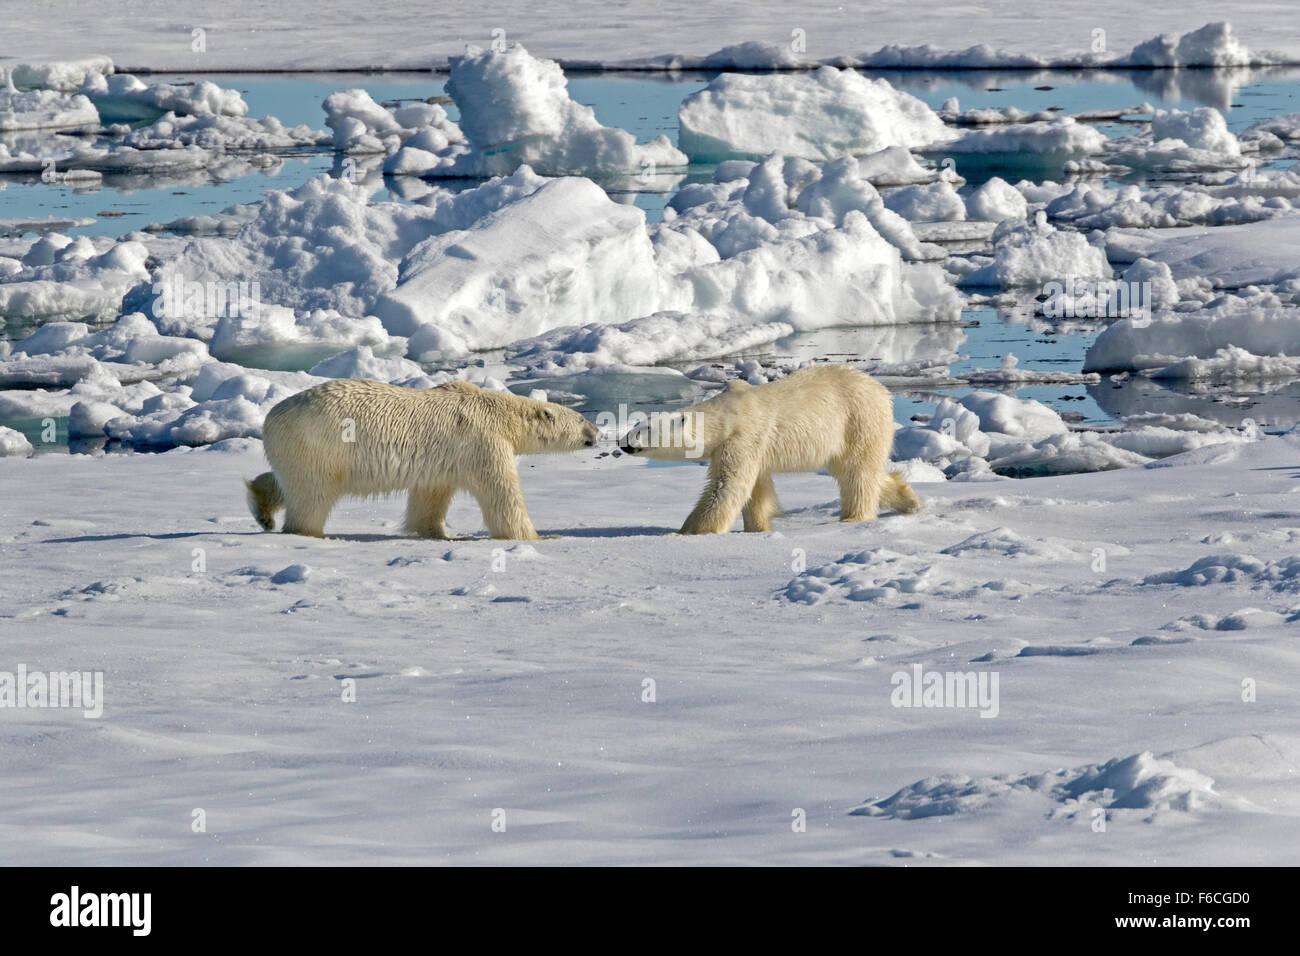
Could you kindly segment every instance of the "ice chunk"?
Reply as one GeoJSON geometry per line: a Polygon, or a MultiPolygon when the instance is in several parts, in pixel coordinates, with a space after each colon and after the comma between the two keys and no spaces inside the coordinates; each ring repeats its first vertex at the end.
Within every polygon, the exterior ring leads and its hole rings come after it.
{"type": "Polygon", "coordinates": [[[46,90],[19,92],[0,89],[0,134],[28,130],[82,128],[93,129],[99,126],[99,113],[89,99],[83,95],[46,90]]]}
{"type": "Polygon", "coordinates": [[[373,309],[390,333],[410,337],[409,354],[416,356],[500,347],[560,326],[601,319],[618,322],[657,311],[658,274],[641,210],[615,203],[589,179],[558,179],[465,229],[447,232],[418,243],[402,261],[398,286],[378,299],[373,309]]]}
{"type": "Polygon", "coordinates": [[[1068,277],[1079,279],[1094,278],[1110,279],[1111,271],[1105,252],[1089,243],[1086,237],[1076,232],[1057,230],[1044,220],[1036,224],[999,229],[995,236],[995,249],[993,262],[964,276],[958,284],[969,287],[995,287],[1040,286],[1048,282],[1068,277]]]}
{"type": "Polygon", "coordinates": [[[1104,330],[1085,354],[1084,371],[1100,371],[1160,369],[1162,378],[1287,377],[1296,364],[1293,356],[1300,356],[1300,327],[1293,310],[1232,308],[1230,304],[1217,309],[1161,316],[1149,321],[1122,319],[1104,330]]]}
{"type": "Polygon", "coordinates": [[[435,159],[431,167],[420,169],[426,158],[415,154],[394,158],[394,171],[417,173],[430,177],[483,177],[509,174],[524,164],[545,175],[592,174],[631,174],[651,177],[660,170],[686,167],[688,160],[663,134],[647,144],[639,144],[630,132],[600,125],[592,108],[571,99],[563,72],[555,61],[531,56],[523,46],[516,44],[506,51],[483,51],[471,47],[465,56],[452,58],[447,90],[460,112],[460,128],[468,142],[437,153],[426,143],[409,143],[435,159]]]}
{"type": "Polygon", "coordinates": [[[966,202],[967,211],[970,219],[997,222],[1007,219],[1023,220],[1026,216],[1028,205],[1024,196],[1004,180],[996,176],[989,179],[969,196],[966,202]]]}
{"type": "Polygon", "coordinates": [[[953,138],[936,113],[920,100],[896,89],[884,79],[871,80],[853,71],[824,67],[809,74],[781,75],[722,74],[704,89],[687,97],[679,107],[680,145],[696,161],[718,161],[730,158],[757,159],[774,152],[816,160],[874,153],[889,147],[919,147],[953,138]]]}
{"type": "Polygon", "coordinates": [[[29,440],[21,433],[11,428],[0,426],[0,457],[29,457],[33,452],[33,447],[29,440]]]}

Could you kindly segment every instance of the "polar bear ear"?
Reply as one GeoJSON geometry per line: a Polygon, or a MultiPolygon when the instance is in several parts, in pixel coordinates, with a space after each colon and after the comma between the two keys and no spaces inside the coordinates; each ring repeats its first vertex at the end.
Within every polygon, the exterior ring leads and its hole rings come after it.
{"type": "Polygon", "coordinates": [[[554,424],[558,419],[553,409],[543,404],[536,412],[537,418],[548,423],[554,424]]]}
{"type": "Polygon", "coordinates": [[[728,385],[728,391],[737,391],[752,387],[747,381],[738,378],[732,380],[728,385]]]}

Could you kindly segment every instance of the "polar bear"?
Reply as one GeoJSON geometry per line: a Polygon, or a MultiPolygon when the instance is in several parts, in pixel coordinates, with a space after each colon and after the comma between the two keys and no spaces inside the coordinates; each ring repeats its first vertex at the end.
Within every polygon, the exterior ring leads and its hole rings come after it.
{"type": "Polygon", "coordinates": [[[280,402],[269,411],[264,424],[264,448],[272,469],[247,483],[249,505],[260,526],[272,531],[276,512],[285,507],[284,532],[321,537],[327,517],[341,495],[370,496],[408,490],[405,532],[421,537],[447,538],[445,519],[454,492],[467,489],[477,500],[492,538],[538,539],[525,505],[514,456],[594,447],[601,432],[577,412],[557,405],[454,381],[429,389],[404,388],[371,381],[342,379],[315,386],[280,402]]]}
{"type": "Polygon", "coordinates": [[[709,459],[710,465],[705,491],[681,528],[681,534],[728,533],[739,513],[745,531],[767,531],[779,508],[771,475],[827,469],[839,481],[842,521],[873,521],[880,503],[904,513],[916,512],[922,504],[901,475],[887,471],[894,431],[891,396],[883,386],[862,372],[844,365],[822,365],[803,368],[783,380],[755,387],[736,379],[721,395],[677,413],[662,415],[629,429],[620,443],[625,453],[663,460],[709,459]]]}

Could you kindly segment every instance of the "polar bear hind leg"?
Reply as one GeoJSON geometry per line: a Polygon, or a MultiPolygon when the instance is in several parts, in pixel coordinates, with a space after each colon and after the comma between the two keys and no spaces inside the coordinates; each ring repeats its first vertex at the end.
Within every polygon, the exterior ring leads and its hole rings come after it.
{"type": "Polygon", "coordinates": [[[780,514],[780,507],[770,474],[761,474],[755,483],[748,502],[742,510],[743,527],[745,532],[765,532],[770,530],[770,520],[780,514]]]}
{"type": "Polygon", "coordinates": [[[829,471],[839,484],[841,503],[841,522],[864,522],[876,519],[883,490],[885,475],[882,469],[875,468],[861,460],[861,456],[854,456],[847,459],[832,462],[829,471]]]}
{"type": "Polygon", "coordinates": [[[886,477],[882,494],[882,500],[885,505],[900,513],[907,514],[915,513],[921,509],[922,503],[914,491],[899,472],[891,472],[886,477]]]}

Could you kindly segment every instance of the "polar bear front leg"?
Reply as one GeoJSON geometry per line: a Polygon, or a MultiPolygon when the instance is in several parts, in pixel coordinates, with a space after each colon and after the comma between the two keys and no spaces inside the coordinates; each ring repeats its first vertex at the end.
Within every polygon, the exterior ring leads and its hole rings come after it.
{"type": "Polygon", "coordinates": [[[445,523],[450,504],[456,488],[449,486],[418,486],[409,490],[404,527],[407,534],[424,538],[445,539],[449,537],[445,523]]]}
{"type": "Polygon", "coordinates": [[[483,474],[477,476],[470,490],[478,502],[491,537],[510,540],[539,540],[528,514],[514,458],[513,449],[506,448],[489,456],[489,463],[483,474]]]}
{"type": "Polygon", "coordinates": [[[770,473],[759,476],[755,483],[748,502],[742,510],[744,532],[769,532],[771,518],[780,514],[780,508],[770,473]]]}
{"type": "Polygon", "coordinates": [[[680,533],[685,535],[728,533],[751,495],[758,477],[758,463],[750,457],[724,451],[715,454],[710,464],[708,481],[697,504],[682,526],[680,533]]]}

